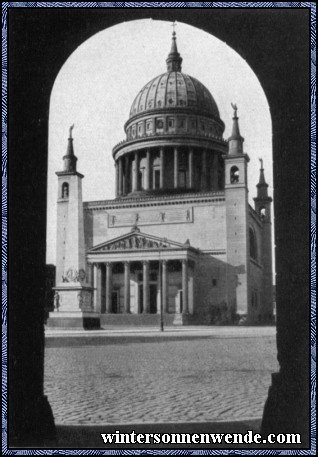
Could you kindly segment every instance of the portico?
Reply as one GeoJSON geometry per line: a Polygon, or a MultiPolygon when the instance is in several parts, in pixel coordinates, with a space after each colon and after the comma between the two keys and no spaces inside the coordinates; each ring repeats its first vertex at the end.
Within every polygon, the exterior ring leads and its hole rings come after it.
{"type": "Polygon", "coordinates": [[[160,314],[160,303],[162,303],[163,314],[193,314],[194,306],[193,275],[198,251],[191,247],[189,243],[182,244],[141,233],[138,228],[134,227],[132,232],[94,247],[88,251],[87,257],[92,273],[92,284],[94,288],[94,309],[99,312],[109,314],[160,314]]]}

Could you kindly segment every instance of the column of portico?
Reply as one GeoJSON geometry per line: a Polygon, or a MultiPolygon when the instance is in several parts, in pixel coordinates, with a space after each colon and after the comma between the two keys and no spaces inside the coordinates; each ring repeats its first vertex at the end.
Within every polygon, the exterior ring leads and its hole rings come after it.
{"type": "Polygon", "coordinates": [[[143,261],[143,313],[145,313],[145,314],[150,312],[150,298],[149,277],[149,261],[143,261]]]}
{"type": "Polygon", "coordinates": [[[145,177],[145,190],[149,190],[150,188],[150,151],[151,150],[147,149],[146,154],[146,160],[145,177]]]}
{"type": "Polygon", "coordinates": [[[188,160],[188,164],[189,182],[189,188],[192,188],[194,184],[193,179],[194,179],[193,174],[193,157],[194,151],[193,153],[193,148],[190,148],[189,151],[188,160]]]}
{"type": "Polygon", "coordinates": [[[206,190],[207,186],[207,151],[205,148],[202,152],[201,172],[201,177],[202,181],[201,186],[202,190],[206,190]]]}
{"type": "Polygon", "coordinates": [[[126,313],[130,313],[130,262],[126,261],[125,263],[124,261],[124,312],[126,313]]]}
{"type": "Polygon", "coordinates": [[[134,158],[134,163],[133,182],[133,191],[135,191],[139,190],[139,151],[135,151],[134,158]]]}
{"type": "Polygon", "coordinates": [[[160,189],[163,189],[164,187],[164,180],[165,158],[164,149],[162,146],[160,149],[160,189]]]}
{"type": "Polygon", "coordinates": [[[123,195],[123,159],[121,156],[118,160],[118,195],[121,196],[123,195]]]}
{"type": "Polygon", "coordinates": [[[194,270],[195,266],[196,265],[192,264],[189,270],[188,285],[188,303],[189,313],[192,314],[194,313],[194,270]]]}
{"type": "Polygon", "coordinates": [[[187,315],[189,311],[188,306],[188,262],[185,258],[183,261],[182,259],[182,292],[183,302],[182,313],[187,315]]]}
{"type": "Polygon", "coordinates": [[[164,313],[168,313],[168,291],[167,272],[167,260],[162,260],[162,297],[163,311],[164,313]]]}
{"type": "Polygon", "coordinates": [[[94,310],[99,313],[101,312],[101,308],[102,288],[102,277],[101,264],[94,264],[94,310]]]}
{"type": "Polygon", "coordinates": [[[177,147],[175,147],[174,150],[174,188],[178,188],[179,184],[179,152],[177,147]]]}
{"type": "Polygon", "coordinates": [[[106,264],[106,313],[111,313],[111,300],[112,282],[112,263],[108,262],[106,264]]]}

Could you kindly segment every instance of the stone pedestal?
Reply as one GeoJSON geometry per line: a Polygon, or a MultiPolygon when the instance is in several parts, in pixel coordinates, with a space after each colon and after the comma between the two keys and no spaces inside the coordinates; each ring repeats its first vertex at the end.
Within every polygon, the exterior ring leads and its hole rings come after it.
{"type": "Polygon", "coordinates": [[[72,328],[93,329],[100,328],[100,313],[93,309],[93,288],[79,284],[69,284],[67,285],[61,285],[54,288],[55,292],[54,305],[54,312],[50,312],[47,324],[47,328],[53,328],[68,329],[72,328]]]}

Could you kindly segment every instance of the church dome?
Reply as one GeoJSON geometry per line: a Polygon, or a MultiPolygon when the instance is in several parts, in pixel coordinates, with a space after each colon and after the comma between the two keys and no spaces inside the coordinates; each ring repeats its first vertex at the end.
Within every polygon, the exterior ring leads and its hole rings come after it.
{"type": "MultiPolygon", "coordinates": [[[[175,30],[172,35],[172,42],[170,51],[166,59],[166,72],[159,75],[144,85],[135,98],[131,106],[129,117],[124,126],[126,138],[113,147],[113,156],[118,166],[118,173],[117,180],[122,184],[121,195],[126,195],[138,191],[162,190],[184,188],[194,189],[196,186],[203,189],[211,187],[200,184],[200,178],[198,171],[201,166],[210,170],[222,167],[222,155],[227,153],[228,147],[227,143],[223,138],[224,124],[220,117],[217,105],[209,90],[197,79],[182,72],[182,58],[177,50],[176,35],[175,30]],[[175,168],[175,181],[172,180],[172,172],[175,168]]],[[[216,188],[216,170],[213,187],[216,188]]],[[[219,187],[223,185],[220,180],[219,187]]]]}
{"type": "Polygon", "coordinates": [[[180,108],[210,117],[219,118],[219,111],[215,101],[207,88],[198,80],[180,71],[168,71],[153,79],[144,86],[135,98],[131,107],[130,114],[130,118],[150,111],[164,109],[163,110],[180,108]]]}

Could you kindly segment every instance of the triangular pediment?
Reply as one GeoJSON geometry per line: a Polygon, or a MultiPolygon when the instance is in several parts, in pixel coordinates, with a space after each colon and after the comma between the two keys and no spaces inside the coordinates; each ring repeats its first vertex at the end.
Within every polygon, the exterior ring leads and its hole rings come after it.
{"type": "Polygon", "coordinates": [[[135,230],[129,233],[105,242],[91,248],[88,252],[89,254],[112,251],[148,250],[167,249],[186,249],[190,247],[190,243],[188,241],[184,244],[147,234],[140,232],[137,228],[135,230]]]}

